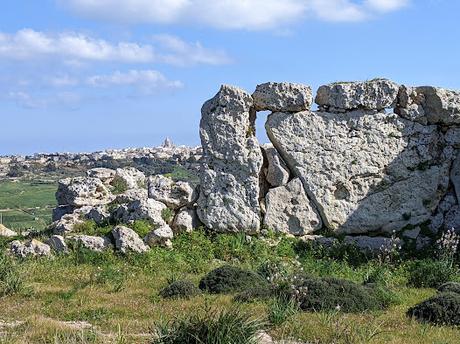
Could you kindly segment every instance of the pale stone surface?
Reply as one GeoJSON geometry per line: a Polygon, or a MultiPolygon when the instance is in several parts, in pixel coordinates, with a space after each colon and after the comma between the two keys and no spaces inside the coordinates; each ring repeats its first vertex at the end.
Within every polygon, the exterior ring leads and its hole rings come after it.
{"type": "Polygon", "coordinates": [[[152,199],[146,199],[144,200],[137,200],[121,206],[114,212],[113,217],[117,220],[123,223],[129,223],[133,222],[137,220],[145,220],[149,221],[154,225],[163,226],[165,222],[162,217],[162,213],[167,207],[163,203],[156,201],[152,199]]]}
{"type": "Polygon", "coordinates": [[[456,125],[460,124],[460,92],[431,86],[411,87],[402,86],[400,91],[398,105],[395,111],[403,117],[417,121],[426,124],[456,125]]]}
{"type": "Polygon", "coordinates": [[[68,247],[63,237],[59,235],[52,235],[46,242],[46,244],[50,246],[55,252],[60,253],[67,253],[68,251],[68,247]]]}
{"type": "Polygon", "coordinates": [[[310,202],[303,187],[302,183],[299,178],[295,178],[286,185],[271,189],[266,196],[266,214],[264,220],[264,225],[268,228],[278,232],[287,233],[299,236],[309,234],[322,227],[321,218],[310,202]]]}
{"type": "Polygon", "coordinates": [[[123,253],[127,253],[131,251],[139,253],[147,252],[149,248],[143,241],[135,231],[127,227],[123,226],[117,226],[111,231],[115,241],[115,245],[116,249],[123,253]]]}
{"type": "Polygon", "coordinates": [[[64,235],[73,231],[75,226],[75,225],[80,224],[84,222],[80,214],[76,213],[71,213],[73,214],[67,214],[61,217],[61,219],[52,223],[50,226],[50,228],[54,234],[60,235],[64,235]]]}
{"type": "Polygon", "coordinates": [[[18,257],[24,258],[28,256],[51,256],[51,250],[50,246],[39,241],[35,239],[33,239],[24,243],[18,240],[13,241],[10,245],[10,249],[12,254],[18,257]]]}
{"type": "Polygon", "coordinates": [[[222,86],[217,95],[205,103],[202,109],[202,116],[200,126],[200,133],[203,149],[203,156],[204,160],[201,173],[201,188],[198,203],[198,214],[200,219],[208,229],[220,232],[239,232],[243,230],[249,233],[259,232],[261,219],[259,200],[259,177],[263,162],[263,156],[258,142],[256,138],[254,125],[255,115],[250,113],[253,103],[251,95],[240,89],[230,86],[222,86]]]}
{"type": "Polygon", "coordinates": [[[76,243],[76,244],[81,246],[92,251],[98,252],[102,252],[109,249],[113,247],[111,242],[109,238],[105,237],[94,236],[84,235],[76,235],[74,236],[69,236],[68,239],[69,240],[76,243]]]}
{"type": "Polygon", "coordinates": [[[148,197],[165,204],[170,208],[175,210],[190,204],[196,200],[196,192],[188,182],[181,181],[175,182],[170,178],[160,175],[153,176],[148,179],[148,197]]]}
{"type": "MultiPolygon", "coordinates": [[[[344,239],[344,244],[351,245],[355,246],[364,251],[368,251],[373,253],[377,253],[383,249],[391,247],[392,243],[391,238],[383,237],[354,236],[346,236],[344,239]]],[[[399,238],[396,238],[395,241],[398,246],[399,246],[401,242],[399,238]]]]}
{"type": "Polygon", "coordinates": [[[198,217],[196,213],[196,209],[188,208],[182,208],[175,216],[171,227],[172,227],[174,233],[191,232],[195,229],[197,229],[201,224],[198,217]]]}
{"type": "Polygon", "coordinates": [[[86,177],[77,177],[75,178],[69,178],[59,181],[56,197],[59,205],[69,205],[79,207],[89,205],[93,206],[110,203],[113,199],[113,197],[102,181],[96,178],[86,177]]]}
{"type": "Polygon", "coordinates": [[[256,111],[262,111],[267,110],[275,112],[281,111],[286,112],[298,112],[310,109],[312,102],[312,92],[310,87],[305,85],[285,82],[280,83],[272,82],[268,82],[257,86],[255,91],[252,96],[254,101],[254,107],[256,111]]]}
{"type": "Polygon", "coordinates": [[[146,178],[144,173],[143,173],[135,168],[131,167],[128,167],[124,168],[118,168],[116,171],[116,177],[121,179],[125,181],[126,184],[128,189],[132,189],[141,188],[145,187],[146,178]]]}
{"type": "Polygon", "coordinates": [[[144,239],[144,242],[151,247],[158,245],[164,246],[167,247],[171,247],[171,239],[173,239],[174,233],[173,235],[173,230],[167,225],[165,225],[161,227],[148,233],[144,239]]]}
{"type": "Polygon", "coordinates": [[[266,180],[272,187],[276,187],[284,185],[289,181],[290,173],[286,165],[281,157],[272,144],[264,144],[262,147],[266,158],[267,164],[266,170],[264,171],[266,180]]]}
{"type": "Polygon", "coordinates": [[[16,232],[8,228],[2,224],[0,224],[0,237],[14,237],[18,235],[16,232]]]}
{"type": "Polygon", "coordinates": [[[328,228],[340,233],[355,234],[398,230],[409,224],[416,225],[428,220],[448,186],[450,162],[449,149],[444,149],[444,141],[436,126],[425,126],[403,119],[395,114],[377,113],[371,114],[359,111],[342,114],[301,112],[296,114],[275,113],[269,116],[266,126],[269,137],[293,173],[301,178],[308,195],[320,212],[323,222],[328,228]]]}
{"type": "Polygon", "coordinates": [[[375,110],[381,110],[387,108],[392,108],[396,103],[399,89],[399,85],[387,79],[373,79],[375,80],[360,82],[338,82],[322,86],[318,89],[315,101],[320,107],[320,109],[332,112],[340,112],[358,109],[375,110]]]}
{"type": "Polygon", "coordinates": [[[116,171],[112,169],[104,168],[94,168],[87,171],[87,176],[90,177],[100,179],[104,184],[109,185],[115,177],[116,171]]]}
{"type": "Polygon", "coordinates": [[[148,198],[148,193],[146,189],[131,189],[121,194],[117,195],[116,194],[115,203],[120,204],[125,203],[129,203],[134,201],[145,200],[148,198]]]}

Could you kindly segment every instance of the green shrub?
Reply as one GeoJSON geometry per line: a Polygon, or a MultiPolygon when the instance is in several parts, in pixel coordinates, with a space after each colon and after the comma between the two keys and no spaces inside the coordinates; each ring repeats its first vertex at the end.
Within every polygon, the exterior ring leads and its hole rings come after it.
{"type": "Polygon", "coordinates": [[[228,311],[216,311],[208,310],[203,314],[192,314],[182,319],[177,319],[170,322],[156,325],[152,344],[244,344],[256,344],[259,331],[264,327],[263,322],[257,319],[254,320],[249,313],[244,312],[238,308],[234,308],[228,311]]]}
{"type": "Polygon", "coordinates": [[[199,285],[200,289],[213,293],[225,293],[241,291],[244,289],[251,287],[268,285],[268,282],[259,275],[253,272],[229,265],[225,265],[210,272],[202,278],[199,285]]]}
{"type": "Polygon", "coordinates": [[[185,298],[187,299],[194,296],[199,295],[200,291],[192,282],[184,280],[179,280],[171,283],[166,287],[159,292],[160,296],[164,298],[185,298]]]}
{"type": "Polygon", "coordinates": [[[438,292],[450,292],[460,294],[460,283],[456,282],[448,282],[442,285],[438,288],[438,292]]]}
{"type": "Polygon", "coordinates": [[[297,301],[301,309],[305,311],[324,311],[339,310],[343,312],[351,313],[362,312],[370,310],[375,310],[384,308],[384,301],[379,299],[379,294],[375,292],[373,288],[360,285],[350,281],[328,277],[326,278],[304,278],[295,284],[281,291],[287,299],[286,294],[297,301]]]}
{"type": "Polygon", "coordinates": [[[265,285],[261,285],[261,286],[249,288],[239,293],[234,297],[234,301],[236,302],[247,303],[252,302],[257,300],[261,300],[268,299],[275,295],[275,291],[271,286],[265,285]]]}
{"type": "Polygon", "coordinates": [[[0,296],[5,296],[14,294],[20,292],[24,290],[24,283],[21,277],[17,268],[16,262],[6,255],[3,250],[0,250],[0,296]]]}
{"type": "Polygon", "coordinates": [[[408,310],[407,315],[416,319],[421,322],[426,322],[441,325],[452,325],[456,326],[460,325],[460,294],[454,293],[440,293],[408,310]]]}
{"type": "Polygon", "coordinates": [[[111,183],[110,183],[112,187],[112,190],[111,190],[113,194],[121,194],[127,191],[128,189],[128,185],[126,181],[126,180],[119,176],[115,176],[111,183]]]}
{"type": "Polygon", "coordinates": [[[438,261],[430,260],[426,259],[426,260],[417,261],[410,265],[408,271],[409,275],[408,280],[408,284],[413,287],[420,288],[437,288],[443,284],[447,282],[451,281],[457,272],[456,268],[450,264],[444,261],[438,261]]]}
{"type": "Polygon", "coordinates": [[[137,220],[132,224],[131,228],[142,238],[143,238],[152,230],[152,226],[149,221],[143,220],[137,220]]]}

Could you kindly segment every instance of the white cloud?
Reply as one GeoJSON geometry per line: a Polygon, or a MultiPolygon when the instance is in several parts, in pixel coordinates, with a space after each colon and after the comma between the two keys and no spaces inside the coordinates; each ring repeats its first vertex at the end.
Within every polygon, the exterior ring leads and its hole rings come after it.
{"type": "Polygon", "coordinates": [[[131,70],[127,72],[116,71],[109,75],[97,75],[88,77],[86,81],[88,85],[98,87],[121,86],[136,86],[145,91],[150,91],[162,89],[174,89],[184,87],[181,81],[172,81],[168,79],[160,72],[153,70],[131,70]]]}
{"type": "Polygon", "coordinates": [[[359,1],[349,0],[213,0],[66,0],[68,1],[58,0],[63,6],[66,6],[77,13],[92,18],[131,23],[157,23],[164,24],[183,23],[204,25],[222,29],[247,29],[251,30],[272,29],[287,26],[308,16],[330,21],[358,21],[368,19],[374,15],[397,10],[408,4],[409,0],[363,0],[359,1]]]}
{"type": "Polygon", "coordinates": [[[29,29],[24,29],[12,34],[0,33],[0,57],[17,60],[24,60],[44,58],[58,58],[67,65],[78,66],[85,62],[98,62],[105,61],[123,63],[153,63],[160,62],[177,65],[204,64],[216,65],[229,63],[230,59],[224,51],[205,48],[199,42],[191,44],[171,35],[161,35],[156,38],[162,49],[158,49],[151,44],[142,44],[130,42],[111,43],[105,40],[95,38],[79,33],[71,32],[55,34],[49,34],[29,29]]]}
{"type": "Polygon", "coordinates": [[[69,76],[70,75],[62,75],[58,76],[54,76],[46,78],[45,77],[45,82],[50,85],[57,87],[61,87],[74,86],[78,85],[79,81],[77,78],[69,76]]]}
{"type": "Polygon", "coordinates": [[[48,34],[30,29],[24,29],[12,34],[0,33],[0,57],[5,57],[15,59],[23,59],[36,58],[45,56],[57,56],[73,60],[107,61],[128,62],[149,62],[154,59],[154,55],[152,46],[126,42],[122,42],[113,44],[101,39],[97,39],[78,33],[71,32],[54,35],[48,34]]]}
{"type": "Polygon", "coordinates": [[[163,62],[175,65],[188,65],[201,64],[218,65],[231,63],[231,58],[227,55],[225,51],[219,50],[211,50],[204,47],[200,42],[188,43],[175,36],[164,34],[159,35],[155,35],[154,39],[164,50],[170,52],[159,55],[159,59],[163,62]]]}
{"type": "Polygon", "coordinates": [[[12,91],[8,93],[6,98],[17,103],[17,105],[28,109],[42,109],[49,108],[55,106],[63,107],[73,109],[79,106],[81,98],[77,93],[69,92],[58,92],[53,94],[41,93],[26,91],[12,91]]]}

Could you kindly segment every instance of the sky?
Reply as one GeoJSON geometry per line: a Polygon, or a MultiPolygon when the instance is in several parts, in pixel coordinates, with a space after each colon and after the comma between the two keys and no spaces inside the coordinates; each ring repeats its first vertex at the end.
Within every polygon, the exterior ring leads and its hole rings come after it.
{"type": "MultiPolygon", "coordinates": [[[[406,85],[433,85],[460,90],[460,1],[454,0],[28,0],[6,0],[1,2],[0,21],[0,155],[27,154],[38,152],[85,152],[116,148],[157,146],[168,136],[177,144],[198,145],[200,112],[203,102],[215,95],[221,84],[233,84],[252,93],[257,84],[270,81],[298,82],[312,86],[314,92],[320,85],[338,81],[366,80],[376,77],[385,77],[406,85]]],[[[263,125],[266,115],[261,113],[257,122],[259,140],[266,141],[263,125]]]]}

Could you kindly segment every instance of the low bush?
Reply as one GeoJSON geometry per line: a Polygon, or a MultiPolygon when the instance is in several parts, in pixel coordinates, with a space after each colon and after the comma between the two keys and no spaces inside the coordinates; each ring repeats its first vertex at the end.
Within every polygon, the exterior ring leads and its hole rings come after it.
{"type": "Polygon", "coordinates": [[[234,297],[234,301],[243,303],[247,303],[252,302],[258,300],[263,300],[268,299],[275,295],[275,291],[271,286],[265,285],[261,285],[261,286],[249,288],[241,292],[234,297]]]}
{"type": "Polygon", "coordinates": [[[171,283],[163,289],[159,293],[161,297],[166,298],[185,298],[187,299],[194,296],[199,295],[200,291],[192,282],[184,280],[179,280],[171,283]]]}
{"type": "Polygon", "coordinates": [[[161,213],[161,216],[163,220],[167,223],[170,223],[174,217],[174,211],[172,209],[168,208],[164,208],[161,213]]]}
{"type": "Polygon", "coordinates": [[[264,325],[262,321],[252,318],[251,315],[238,308],[234,308],[227,311],[218,311],[208,310],[203,314],[192,314],[182,319],[178,319],[165,323],[155,325],[153,344],[234,344],[238,343],[251,344],[256,344],[259,331],[261,331],[264,325]]]}
{"type": "Polygon", "coordinates": [[[421,322],[425,322],[440,325],[452,325],[456,326],[460,325],[460,294],[449,292],[438,294],[431,298],[409,309],[407,315],[416,319],[421,322]]]}
{"type": "Polygon", "coordinates": [[[439,287],[438,290],[440,292],[451,292],[455,293],[460,294],[460,283],[456,282],[447,282],[439,287]]]}
{"type": "Polygon", "coordinates": [[[126,180],[119,176],[115,176],[111,183],[110,183],[112,187],[112,190],[111,190],[113,194],[121,194],[127,191],[128,189],[128,185],[126,181],[126,180]]]}
{"type": "Polygon", "coordinates": [[[417,261],[410,265],[408,269],[408,285],[417,288],[436,288],[452,280],[457,273],[457,269],[449,263],[445,261],[438,261],[426,259],[417,261]]]}
{"type": "Polygon", "coordinates": [[[137,220],[132,224],[131,228],[142,238],[143,238],[152,230],[152,226],[149,221],[143,220],[137,220]]]}
{"type": "Polygon", "coordinates": [[[216,294],[221,293],[228,293],[241,291],[248,288],[268,286],[268,283],[263,277],[256,273],[236,267],[228,265],[225,265],[209,272],[207,275],[202,278],[199,285],[200,289],[216,294]]]}
{"type": "Polygon", "coordinates": [[[328,278],[303,278],[289,287],[284,286],[284,290],[280,292],[281,295],[285,294],[285,298],[289,297],[296,300],[300,308],[305,311],[327,311],[336,310],[348,313],[354,313],[382,309],[386,306],[387,301],[380,299],[381,295],[381,291],[376,291],[373,287],[368,287],[346,280],[326,277],[328,278]]]}

